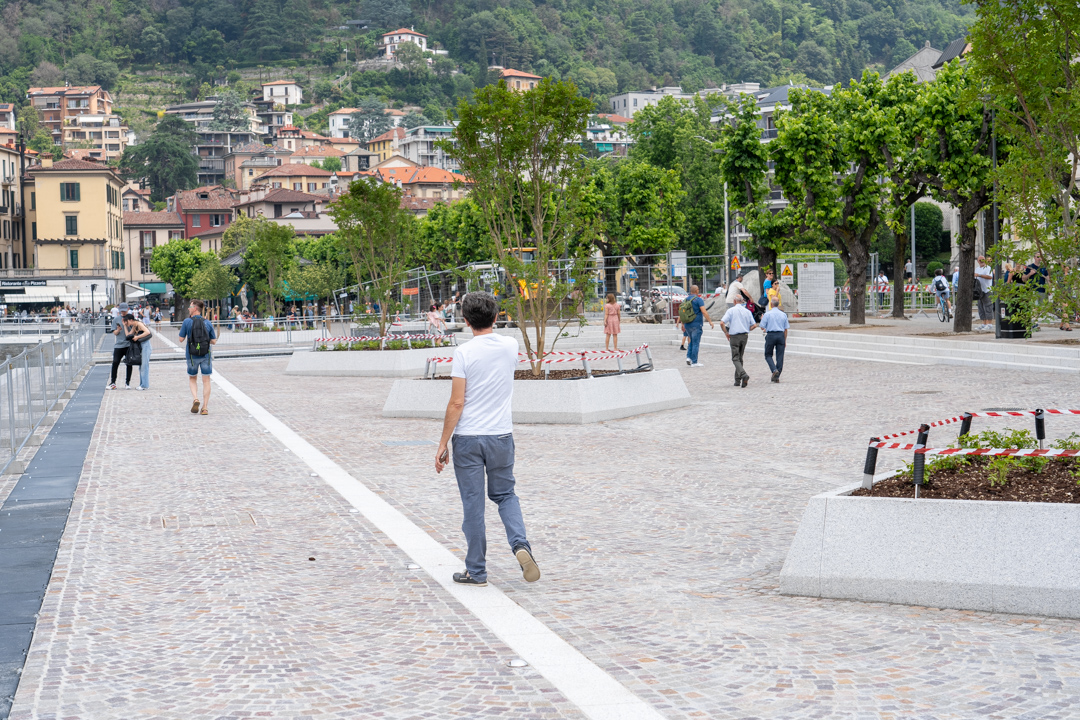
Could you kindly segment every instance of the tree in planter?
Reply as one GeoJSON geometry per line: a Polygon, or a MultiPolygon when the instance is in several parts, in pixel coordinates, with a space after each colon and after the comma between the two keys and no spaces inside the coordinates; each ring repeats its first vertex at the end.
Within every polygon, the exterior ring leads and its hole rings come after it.
{"type": "Polygon", "coordinates": [[[219,304],[221,299],[231,293],[239,280],[229,268],[224,267],[212,253],[204,253],[204,261],[201,267],[192,277],[190,283],[190,291],[193,297],[203,298],[219,304]]]}
{"type": "Polygon", "coordinates": [[[974,266],[977,214],[992,201],[991,107],[975,97],[977,82],[969,69],[957,62],[950,62],[940,69],[934,82],[924,84],[920,89],[918,132],[924,169],[917,173],[917,179],[926,184],[932,196],[957,208],[959,214],[960,236],[958,244],[959,285],[954,296],[954,332],[971,331],[971,310],[973,299],[974,266]]]}
{"type": "Polygon", "coordinates": [[[150,270],[162,280],[172,285],[175,293],[174,301],[176,310],[174,320],[180,322],[187,316],[187,305],[186,300],[192,297],[192,281],[209,257],[213,258],[212,254],[202,252],[200,240],[196,239],[190,240],[176,240],[154,247],[150,261],[150,270]]]}
{"type": "Polygon", "coordinates": [[[288,225],[280,225],[260,216],[252,221],[250,232],[250,241],[245,250],[244,259],[255,289],[267,293],[269,313],[274,317],[278,317],[276,298],[283,290],[282,279],[295,257],[293,228],[288,225]]]}
{"type": "Polygon", "coordinates": [[[370,288],[370,296],[379,303],[378,323],[380,336],[385,335],[394,300],[393,293],[396,284],[405,279],[409,264],[413,258],[416,235],[416,221],[410,213],[401,207],[403,191],[391,184],[382,182],[374,178],[365,177],[350,184],[349,189],[331,205],[329,211],[339,229],[336,235],[342,247],[351,257],[358,282],[370,288]]]}
{"type": "Polygon", "coordinates": [[[592,178],[586,190],[586,210],[600,221],[593,241],[604,257],[604,283],[607,292],[617,292],[616,279],[621,255],[664,254],[674,248],[685,217],[681,210],[681,203],[685,194],[677,171],[665,169],[626,157],[619,160],[596,160],[589,163],[592,178]]]}
{"type": "Polygon", "coordinates": [[[541,374],[543,357],[555,344],[548,341],[548,323],[569,300],[572,308],[559,333],[577,316],[585,282],[585,258],[595,230],[595,218],[588,214],[584,196],[589,172],[583,161],[579,141],[585,131],[592,103],[579,95],[574,84],[547,79],[528,92],[514,92],[502,81],[475,91],[472,104],[462,100],[458,106],[459,123],[454,132],[454,142],[439,140],[440,148],[460,162],[461,171],[473,185],[470,195],[483,214],[499,262],[513,286],[502,305],[521,326],[523,340],[535,375],[541,374]],[[524,259],[524,248],[535,248],[531,261],[524,259]]]}
{"type": "MultiPolygon", "coordinates": [[[[975,2],[978,21],[971,28],[972,51],[968,54],[970,71],[978,80],[989,105],[996,110],[997,141],[1007,140],[1010,150],[999,171],[999,196],[1012,226],[1007,240],[995,254],[1000,259],[1025,260],[1033,250],[1040,253],[1048,273],[1045,286],[1063,323],[1080,312],[1080,275],[1074,264],[1080,242],[1080,205],[1076,202],[1080,172],[1080,79],[1077,49],[1080,45],[1080,6],[1065,0],[1008,0],[1000,3],[975,2]],[[1025,254],[1021,249],[1025,245],[1031,246],[1025,254]]],[[[997,284],[997,290],[1016,297],[1009,304],[1016,310],[1035,306],[1033,302],[1020,302],[1025,286],[997,284]]],[[[1030,328],[1036,315],[1034,309],[1013,313],[1030,328]]]]}
{"type": "Polygon", "coordinates": [[[836,88],[831,97],[818,91],[794,89],[790,92],[792,110],[777,114],[778,137],[774,142],[775,176],[800,221],[824,234],[838,251],[847,271],[850,296],[850,324],[865,324],[865,299],[870,242],[880,221],[879,208],[883,192],[880,176],[886,171],[882,149],[895,129],[888,124],[888,116],[879,103],[882,86],[877,74],[867,72],[861,82],[853,81],[849,88],[836,88]]]}

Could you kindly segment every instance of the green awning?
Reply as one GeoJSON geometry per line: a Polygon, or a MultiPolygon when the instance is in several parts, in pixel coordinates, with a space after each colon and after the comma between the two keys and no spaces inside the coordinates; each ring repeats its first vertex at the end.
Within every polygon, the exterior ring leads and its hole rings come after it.
{"type": "Polygon", "coordinates": [[[143,282],[138,285],[152,294],[156,293],[163,294],[167,292],[167,284],[163,282],[143,282]]]}

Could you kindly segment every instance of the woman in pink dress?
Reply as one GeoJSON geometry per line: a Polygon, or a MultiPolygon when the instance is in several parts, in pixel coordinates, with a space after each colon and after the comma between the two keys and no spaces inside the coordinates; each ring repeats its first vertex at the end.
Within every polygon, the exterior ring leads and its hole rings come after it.
{"type": "Polygon", "coordinates": [[[608,292],[604,308],[605,351],[609,349],[608,345],[613,341],[615,351],[618,351],[617,342],[617,338],[620,331],[620,315],[621,309],[615,298],[614,294],[608,292]]]}

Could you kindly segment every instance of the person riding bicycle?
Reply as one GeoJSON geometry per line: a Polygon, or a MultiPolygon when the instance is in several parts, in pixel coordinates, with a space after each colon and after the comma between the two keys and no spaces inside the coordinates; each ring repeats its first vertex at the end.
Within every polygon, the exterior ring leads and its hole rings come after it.
{"type": "Polygon", "coordinates": [[[949,315],[953,314],[950,299],[950,292],[949,283],[943,273],[942,269],[938,268],[935,272],[935,276],[931,283],[930,287],[935,294],[939,303],[944,299],[949,315]]]}

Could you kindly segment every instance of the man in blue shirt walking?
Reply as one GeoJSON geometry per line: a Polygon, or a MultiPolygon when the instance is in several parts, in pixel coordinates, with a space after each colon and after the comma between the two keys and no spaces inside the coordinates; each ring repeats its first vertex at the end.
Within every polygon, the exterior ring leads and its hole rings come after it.
{"type": "Polygon", "coordinates": [[[785,313],[779,308],[777,298],[772,298],[769,309],[762,317],[760,326],[765,334],[765,358],[772,374],[771,382],[778,383],[783,369],[783,365],[789,321],[785,313]],[[775,362],[772,358],[775,350],[775,362]]]}
{"type": "Polygon", "coordinates": [[[747,387],[749,376],[745,371],[743,365],[743,358],[748,339],[749,331],[759,326],[755,323],[753,315],[745,306],[745,299],[741,294],[734,297],[734,306],[727,310],[720,323],[730,345],[732,361],[735,367],[735,386],[747,387]]]}
{"type": "Polygon", "coordinates": [[[698,360],[700,340],[703,332],[703,321],[708,321],[711,329],[715,327],[708,313],[704,308],[704,300],[700,297],[698,286],[692,285],[690,289],[691,302],[695,314],[693,320],[684,324],[684,331],[689,339],[686,358],[687,366],[700,367],[704,366],[698,360]]]}

